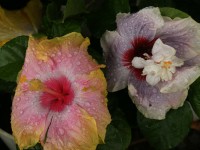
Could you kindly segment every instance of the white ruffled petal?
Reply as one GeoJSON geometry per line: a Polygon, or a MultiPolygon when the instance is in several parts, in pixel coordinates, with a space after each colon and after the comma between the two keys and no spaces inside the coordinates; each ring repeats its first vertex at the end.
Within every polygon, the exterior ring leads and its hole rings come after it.
{"type": "Polygon", "coordinates": [[[145,60],[143,58],[139,57],[134,57],[132,61],[132,66],[139,69],[144,68],[145,64],[145,60]]]}
{"type": "Polygon", "coordinates": [[[165,83],[161,89],[160,90],[161,93],[172,93],[185,90],[186,89],[188,89],[189,85],[191,85],[200,75],[200,67],[196,66],[192,66],[194,67],[186,67],[179,70],[177,70],[176,74],[173,80],[170,81],[165,83]]]}

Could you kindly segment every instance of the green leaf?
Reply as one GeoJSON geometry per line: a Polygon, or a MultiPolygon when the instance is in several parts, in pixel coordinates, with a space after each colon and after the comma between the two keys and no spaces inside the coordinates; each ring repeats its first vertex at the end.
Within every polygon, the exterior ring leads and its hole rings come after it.
{"type": "Polygon", "coordinates": [[[4,80],[9,81],[15,82],[17,77],[18,72],[20,71],[24,62],[25,54],[27,48],[28,42],[28,37],[26,36],[20,36],[16,38],[15,38],[8,42],[0,48],[0,79],[4,80]]]}
{"type": "Polygon", "coordinates": [[[186,13],[174,8],[166,7],[162,7],[164,8],[160,8],[161,15],[163,16],[167,16],[173,19],[177,17],[184,18],[186,18],[190,16],[186,13]]]}
{"type": "Polygon", "coordinates": [[[88,20],[89,28],[95,37],[100,38],[103,33],[107,30],[113,30],[116,28],[116,24],[115,22],[116,18],[116,14],[120,12],[122,13],[129,12],[130,12],[129,0],[105,0],[101,7],[98,11],[92,13],[88,16],[88,20]]]}
{"type": "Polygon", "coordinates": [[[140,9],[146,7],[150,6],[161,7],[173,7],[174,5],[174,4],[173,0],[138,0],[137,3],[137,5],[140,9]]]}
{"type": "Polygon", "coordinates": [[[61,22],[63,21],[63,17],[64,15],[62,11],[61,10],[61,4],[55,1],[52,2],[47,5],[46,12],[48,19],[54,22],[61,22]]]}
{"type": "Polygon", "coordinates": [[[17,78],[18,73],[21,69],[23,65],[23,61],[18,61],[20,62],[15,63],[17,62],[10,63],[0,68],[0,78],[8,81],[16,81],[16,76],[17,78]]]}
{"type": "Polygon", "coordinates": [[[41,27],[41,31],[39,32],[41,32],[48,36],[48,38],[50,38],[59,37],[71,32],[81,32],[81,24],[82,26],[81,22],[76,20],[70,19],[65,20],[64,23],[59,23],[51,22],[45,15],[43,18],[43,22],[41,27]]]}
{"type": "Polygon", "coordinates": [[[77,21],[73,20],[68,20],[70,21],[65,21],[65,23],[61,24],[54,24],[52,27],[51,33],[53,37],[59,37],[71,32],[81,32],[81,23],[77,21]]]}
{"type": "Polygon", "coordinates": [[[128,146],[130,144],[131,138],[131,131],[130,127],[124,118],[125,118],[120,110],[117,110],[112,116],[112,120],[111,124],[108,125],[107,130],[105,141],[105,144],[99,144],[97,148],[97,150],[125,150],[128,146]]]}
{"type": "Polygon", "coordinates": [[[85,4],[84,0],[68,0],[66,6],[65,10],[64,11],[64,19],[65,19],[72,16],[80,14],[84,12],[86,12],[85,5],[85,4]]]}
{"type": "Polygon", "coordinates": [[[190,129],[190,127],[192,120],[192,112],[188,103],[186,102],[182,107],[176,110],[171,110],[167,113],[166,118],[167,119],[161,120],[154,120],[146,118],[140,113],[138,111],[138,118],[137,116],[139,126],[144,135],[150,143],[155,149],[162,150],[166,150],[174,147],[180,143],[188,133],[190,129]]]}
{"type": "Polygon", "coordinates": [[[199,116],[197,117],[200,117],[200,91],[199,93],[200,85],[200,78],[198,78],[190,87],[188,94],[188,97],[187,97],[191,104],[193,109],[194,109],[195,113],[199,116]]]}

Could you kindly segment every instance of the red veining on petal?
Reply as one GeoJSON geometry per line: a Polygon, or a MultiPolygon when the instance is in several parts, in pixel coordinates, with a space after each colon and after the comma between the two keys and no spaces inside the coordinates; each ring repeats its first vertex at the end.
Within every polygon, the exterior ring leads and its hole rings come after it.
{"type": "Polygon", "coordinates": [[[137,37],[139,38],[135,38],[132,43],[132,48],[129,49],[125,51],[124,55],[123,53],[122,61],[124,66],[131,70],[131,72],[133,72],[137,79],[142,80],[146,79],[144,78],[146,77],[141,75],[142,73],[142,69],[138,69],[133,67],[132,65],[132,61],[134,57],[141,57],[145,59],[146,59],[146,56],[143,54],[147,54],[148,56],[152,56],[152,54],[151,52],[154,44],[157,39],[158,38],[155,38],[152,40],[151,41],[147,39],[144,37],[137,37]]]}
{"type": "Polygon", "coordinates": [[[74,98],[74,92],[71,86],[71,84],[67,78],[63,76],[62,76],[58,78],[52,78],[43,83],[45,84],[44,85],[43,92],[40,98],[41,104],[43,107],[48,108],[52,111],[59,112],[61,112],[66,106],[71,104],[74,98]]]}

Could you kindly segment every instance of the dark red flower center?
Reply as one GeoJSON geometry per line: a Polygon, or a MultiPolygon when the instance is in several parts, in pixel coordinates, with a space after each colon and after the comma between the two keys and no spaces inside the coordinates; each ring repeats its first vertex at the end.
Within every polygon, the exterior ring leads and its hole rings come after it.
{"type": "Polygon", "coordinates": [[[142,80],[146,79],[145,78],[145,76],[142,76],[142,69],[139,69],[132,66],[132,61],[134,57],[140,57],[146,59],[148,59],[147,56],[152,56],[152,49],[154,44],[157,39],[158,38],[155,38],[152,40],[151,41],[143,37],[137,37],[139,38],[135,38],[131,44],[132,44],[132,48],[129,49],[125,51],[125,52],[122,59],[124,66],[131,70],[137,78],[137,79],[142,80]]]}
{"type": "Polygon", "coordinates": [[[43,107],[48,108],[52,111],[59,112],[61,112],[66,106],[71,104],[74,98],[74,92],[72,88],[71,89],[71,84],[69,80],[66,77],[62,76],[63,77],[56,78],[52,78],[43,83],[45,84],[44,85],[43,92],[40,98],[41,104],[43,107]]]}

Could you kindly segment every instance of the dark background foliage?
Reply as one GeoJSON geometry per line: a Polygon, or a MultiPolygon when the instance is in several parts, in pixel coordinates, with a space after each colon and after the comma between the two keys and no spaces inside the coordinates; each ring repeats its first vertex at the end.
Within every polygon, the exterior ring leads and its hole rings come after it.
{"type": "MultiPolygon", "coordinates": [[[[135,12],[144,7],[148,6],[169,7],[173,7],[187,13],[198,22],[200,22],[200,0],[128,0],[90,0],[85,0],[86,6],[86,10],[82,7],[75,9],[79,11],[73,12],[66,10],[64,10],[71,13],[71,16],[67,16],[60,13],[58,7],[62,4],[66,4],[66,0],[41,0],[45,9],[43,21],[39,32],[48,36],[49,39],[57,36],[61,36],[69,32],[74,31],[81,32],[84,36],[88,36],[91,41],[91,46],[89,47],[89,51],[98,62],[102,63],[102,51],[99,44],[99,39],[106,29],[112,30],[116,28],[115,21],[115,16],[117,11],[128,12],[135,12]],[[93,12],[90,15],[87,11],[93,12]],[[130,7],[126,7],[128,2],[130,7]],[[93,51],[94,48],[97,51],[93,51]]],[[[142,126],[144,121],[149,124],[155,124],[155,122],[151,122],[151,120],[142,120],[141,114],[138,114],[136,109],[127,94],[127,89],[126,89],[113,93],[109,93],[108,96],[109,101],[108,102],[109,109],[112,115],[112,124],[108,127],[109,131],[108,134],[113,138],[106,138],[106,142],[110,144],[107,146],[103,145],[99,145],[97,149],[100,150],[122,150],[126,149],[131,150],[155,150],[144,137],[138,126],[138,124],[142,126]],[[137,119],[136,121],[137,115],[139,119],[137,123],[137,119]]],[[[11,104],[14,91],[16,84],[11,81],[7,82],[0,79],[0,127],[11,134],[10,122],[11,104]]],[[[190,129],[188,136],[177,146],[172,150],[200,150],[200,132],[196,130],[190,129]]],[[[4,9],[15,10],[22,8],[27,4],[28,0],[0,0],[0,4],[4,9]]],[[[154,138],[162,139],[162,133],[163,135],[169,130],[160,131],[159,137],[154,137],[154,133],[147,133],[154,138]]],[[[0,139],[0,150],[6,150],[7,148],[0,139]]],[[[181,110],[179,110],[181,115],[189,116],[190,115],[181,110]]],[[[82,0],[75,0],[81,3],[82,0]]],[[[181,125],[182,120],[178,120],[181,125]]],[[[163,122],[162,124],[166,124],[168,122],[163,122]]],[[[176,128],[174,128],[174,132],[176,132],[176,128]]],[[[70,6],[75,8],[77,6],[70,6]]],[[[173,114],[173,111],[169,113],[173,114]]]]}

